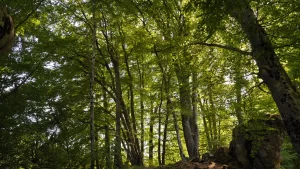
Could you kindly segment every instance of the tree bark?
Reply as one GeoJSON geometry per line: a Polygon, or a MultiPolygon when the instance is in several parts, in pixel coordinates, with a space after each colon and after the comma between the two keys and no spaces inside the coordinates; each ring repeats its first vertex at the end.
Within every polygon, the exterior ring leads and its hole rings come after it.
{"type": "Polygon", "coordinates": [[[110,169],[112,169],[111,152],[110,154],[110,138],[108,125],[106,125],[104,126],[105,130],[105,155],[106,153],[105,160],[105,168],[110,169]]]}
{"type": "Polygon", "coordinates": [[[115,78],[116,92],[115,90],[116,98],[116,133],[115,140],[114,159],[114,168],[117,169],[122,169],[123,167],[122,163],[121,148],[121,98],[122,94],[121,87],[120,78],[119,65],[118,58],[113,58],[112,56],[112,60],[115,73],[115,78]]]}
{"type": "MultiPolygon", "coordinates": [[[[166,143],[167,141],[167,135],[169,120],[170,113],[173,112],[173,108],[171,99],[170,90],[171,73],[169,71],[169,67],[168,65],[164,66],[163,65],[162,61],[157,52],[156,53],[156,55],[159,66],[161,70],[162,76],[162,86],[164,89],[164,93],[166,96],[167,101],[166,106],[166,117],[164,130],[163,135],[162,160],[162,165],[165,165],[166,143]]],[[[154,44],[154,51],[156,51],[156,46],[154,44]]]]}
{"type": "Polygon", "coordinates": [[[144,70],[143,65],[140,66],[139,60],[137,60],[138,62],[139,81],[140,85],[139,88],[140,92],[139,90],[140,98],[140,107],[141,115],[140,119],[141,127],[141,141],[140,139],[141,145],[141,154],[142,162],[144,159],[144,136],[145,132],[144,123],[144,108],[145,110],[144,103],[144,85],[145,87],[144,82],[144,70]]]}
{"type": "Polygon", "coordinates": [[[177,141],[179,149],[180,156],[183,162],[187,161],[186,160],[186,158],[184,154],[182,145],[180,136],[179,127],[177,122],[177,118],[175,113],[174,111],[172,112],[174,123],[176,134],[177,141]]]}
{"type": "Polygon", "coordinates": [[[243,123],[242,106],[242,93],[241,95],[242,89],[242,77],[240,68],[241,64],[241,58],[237,58],[237,64],[235,66],[235,76],[234,74],[235,85],[236,99],[235,110],[236,116],[238,120],[238,124],[242,124],[243,123]]]}
{"type": "MultiPolygon", "coordinates": [[[[107,51],[114,69],[115,78],[111,81],[115,83],[114,94],[115,92],[115,97],[113,96],[116,103],[116,131],[114,159],[114,164],[115,168],[122,168],[121,147],[122,142],[125,149],[130,161],[131,165],[136,166],[142,166],[143,162],[141,156],[138,139],[136,133],[137,133],[136,126],[135,115],[134,115],[133,89],[132,82],[129,93],[131,109],[130,112],[127,109],[126,104],[123,98],[121,83],[120,66],[120,55],[118,50],[111,41],[111,35],[107,29],[106,25],[108,25],[104,13],[102,13],[103,17],[103,22],[106,23],[103,29],[101,30],[106,42],[107,51]],[[121,122],[123,126],[122,134],[124,135],[124,140],[122,141],[121,136],[121,122]]],[[[119,29],[118,33],[123,37],[121,45],[124,53],[125,58],[125,62],[129,76],[131,76],[128,65],[128,56],[126,51],[125,42],[125,35],[123,31],[121,26],[119,24],[119,29]]],[[[99,50],[100,54],[102,52],[99,50]]]]}
{"type": "MultiPolygon", "coordinates": [[[[105,157],[105,168],[108,169],[112,169],[112,163],[111,154],[111,150],[110,145],[111,145],[110,141],[110,137],[109,128],[108,124],[106,124],[104,125],[105,135],[105,146],[104,144],[106,156],[105,157]]],[[[105,90],[103,88],[103,105],[104,109],[108,110],[108,105],[107,94],[105,90]]]]}
{"type": "Polygon", "coordinates": [[[215,150],[218,146],[219,142],[218,137],[217,124],[217,120],[216,115],[217,117],[216,111],[217,111],[215,107],[214,102],[212,95],[212,91],[211,87],[208,87],[208,90],[209,94],[208,92],[209,97],[210,109],[211,110],[210,114],[212,126],[211,130],[212,129],[211,133],[212,135],[212,148],[215,150]]]}
{"type": "MultiPolygon", "coordinates": [[[[93,21],[92,40],[92,55],[90,58],[91,67],[90,70],[90,88],[89,92],[90,98],[90,145],[91,157],[90,168],[93,169],[94,169],[95,165],[96,156],[95,153],[95,138],[94,119],[94,87],[95,69],[95,63],[96,45],[96,33],[95,14],[95,9],[93,8],[93,21]]],[[[94,3],[94,1],[92,2],[94,3]]],[[[94,5],[96,4],[92,4],[94,5]]]]}
{"type": "Polygon", "coordinates": [[[263,79],[264,83],[266,84],[269,89],[276,104],[282,117],[284,123],[288,134],[294,147],[300,157],[300,99],[299,94],[296,90],[289,77],[281,64],[278,57],[275,52],[272,44],[269,39],[267,34],[263,27],[258,23],[257,18],[254,13],[250,6],[248,1],[244,0],[239,0],[241,4],[238,9],[232,10],[231,16],[233,16],[241,26],[248,39],[250,42],[252,49],[252,55],[259,69],[259,77],[263,79]]]}
{"type": "Polygon", "coordinates": [[[102,163],[100,162],[99,155],[99,147],[98,149],[99,145],[99,138],[96,130],[95,134],[96,132],[95,137],[95,157],[96,169],[98,169],[102,168],[102,163]]]}
{"type": "Polygon", "coordinates": [[[182,119],[182,123],[184,136],[185,141],[189,156],[189,158],[195,159],[199,159],[198,143],[195,142],[199,140],[198,139],[194,140],[195,133],[193,133],[194,124],[190,122],[192,117],[193,119],[198,117],[193,116],[192,108],[191,95],[191,90],[189,80],[190,75],[190,71],[188,69],[185,65],[182,67],[177,63],[175,63],[175,70],[179,84],[180,84],[179,88],[180,104],[180,110],[182,119]]]}
{"type": "Polygon", "coordinates": [[[158,110],[158,106],[157,105],[154,109],[153,104],[153,102],[151,102],[151,108],[150,119],[149,134],[149,166],[152,166],[153,164],[153,158],[154,152],[153,154],[154,146],[154,142],[153,144],[154,136],[153,128],[154,126],[154,115],[156,115],[158,110]]]}
{"type": "Polygon", "coordinates": [[[165,165],[165,159],[166,151],[167,135],[169,120],[169,115],[172,110],[171,109],[171,99],[169,98],[167,98],[167,106],[166,104],[167,109],[165,123],[163,135],[163,139],[162,152],[162,165],[165,165]]]}
{"type": "MultiPolygon", "coordinates": [[[[134,103],[134,99],[133,82],[133,78],[130,71],[129,64],[129,60],[128,55],[126,51],[125,42],[122,45],[123,52],[124,52],[126,68],[127,73],[130,81],[129,82],[129,89],[130,103],[130,107],[131,123],[127,123],[127,125],[132,125],[133,130],[130,130],[130,134],[132,137],[133,142],[131,143],[133,147],[133,151],[131,151],[133,157],[131,160],[132,165],[141,166],[143,166],[143,162],[141,150],[139,145],[139,141],[137,137],[137,130],[135,114],[134,103]]],[[[123,111],[125,108],[124,106],[123,111]]],[[[125,110],[124,112],[126,112],[125,110]]]]}
{"type": "Polygon", "coordinates": [[[158,122],[159,120],[158,129],[158,153],[157,151],[158,155],[158,161],[159,165],[162,165],[161,154],[161,127],[162,123],[161,120],[162,122],[161,118],[162,120],[161,113],[162,115],[161,110],[161,109],[163,101],[162,95],[163,91],[162,93],[162,86],[161,89],[161,93],[160,102],[158,110],[158,115],[159,117],[158,122]]]}
{"type": "MultiPolygon", "coordinates": [[[[193,146],[198,148],[194,150],[194,152],[197,151],[198,153],[199,142],[199,135],[197,119],[198,119],[198,105],[197,107],[198,101],[198,94],[197,90],[198,88],[197,77],[197,73],[195,68],[193,68],[192,75],[192,114],[192,118],[190,118],[191,131],[193,135],[193,139],[195,143],[195,146],[193,146]]],[[[198,155],[200,154],[196,154],[198,155]]]]}
{"type": "MultiPolygon", "coordinates": [[[[211,152],[212,148],[212,142],[211,140],[209,128],[207,124],[206,117],[207,112],[204,106],[204,102],[203,104],[200,100],[199,104],[200,102],[201,113],[202,111],[202,117],[204,129],[205,133],[208,146],[208,148],[211,152]]],[[[206,100],[202,101],[205,102],[205,101],[206,100]]]]}
{"type": "Polygon", "coordinates": [[[153,129],[154,125],[154,115],[156,115],[158,110],[158,106],[157,105],[154,109],[153,104],[153,102],[151,102],[151,108],[150,119],[149,134],[149,166],[152,166],[153,164],[153,158],[154,152],[153,154],[154,146],[154,142],[153,144],[154,136],[154,131],[153,133],[154,129],[153,131],[154,127],[153,129]]]}
{"type": "Polygon", "coordinates": [[[119,24],[119,33],[121,36],[122,44],[122,48],[124,56],[126,66],[126,70],[130,81],[129,82],[129,89],[130,109],[130,116],[122,96],[121,94],[121,105],[123,112],[124,117],[122,123],[123,121],[124,126],[126,126],[126,132],[128,132],[128,134],[129,138],[127,143],[130,148],[129,151],[127,151],[130,158],[129,159],[131,163],[131,165],[136,166],[143,166],[143,161],[141,151],[139,144],[139,140],[137,136],[137,130],[135,114],[134,107],[134,99],[133,82],[133,78],[130,71],[129,64],[129,56],[126,50],[126,46],[125,39],[126,38],[121,26],[119,24]]]}

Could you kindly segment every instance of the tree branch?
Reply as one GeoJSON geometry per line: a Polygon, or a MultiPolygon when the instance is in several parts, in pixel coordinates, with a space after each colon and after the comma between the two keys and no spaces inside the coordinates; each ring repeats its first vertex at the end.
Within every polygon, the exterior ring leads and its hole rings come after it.
{"type": "Polygon", "coordinates": [[[240,54],[245,55],[252,55],[252,52],[244,51],[238,48],[237,48],[230,46],[223,45],[219,44],[215,44],[202,42],[194,41],[196,42],[191,42],[186,46],[197,45],[208,46],[212,47],[216,47],[229,50],[240,53],[240,54]]]}
{"type": "Polygon", "coordinates": [[[36,71],[41,67],[42,63],[44,63],[44,62],[50,55],[50,53],[51,55],[54,51],[55,50],[51,51],[48,55],[41,59],[41,61],[31,70],[30,71],[27,76],[23,77],[25,78],[20,79],[20,83],[19,83],[13,86],[15,87],[8,92],[9,93],[5,93],[1,96],[0,94],[0,98],[5,98],[19,90],[21,86],[22,87],[27,82],[29,78],[31,78],[36,71]]]}
{"type": "Polygon", "coordinates": [[[268,94],[272,94],[271,93],[265,90],[260,86],[266,83],[262,82],[260,82],[259,84],[252,86],[249,90],[249,91],[253,91],[253,89],[257,87],[258,88],[263,92],[268,94]]]}
{"type": "Polygon", "coordinates": [[[29,19],[31,15],[33,15],[36,10],[41,6],[42,2],[46,1],[45,0],[41,0],[33,10],[26,16],[24,20],[23,20],[17,25],[16,25],[14,29],[17,30],[18,27],[20,26],[29,19]]]}

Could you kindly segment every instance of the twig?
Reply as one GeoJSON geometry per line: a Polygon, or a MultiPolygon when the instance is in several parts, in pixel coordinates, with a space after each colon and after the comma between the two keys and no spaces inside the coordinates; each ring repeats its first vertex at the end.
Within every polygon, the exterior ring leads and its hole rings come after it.
{"type": "Polygon", "coordinates": [[[26,17],[26,18],[17,25],[16,25],[14,29],[16,30],[16,29],[29,19],[30,16],[34,14],[35,11],[39,8],[42,3],[43,2],[46,0],[41,0],[38,4],[26,17]]]}

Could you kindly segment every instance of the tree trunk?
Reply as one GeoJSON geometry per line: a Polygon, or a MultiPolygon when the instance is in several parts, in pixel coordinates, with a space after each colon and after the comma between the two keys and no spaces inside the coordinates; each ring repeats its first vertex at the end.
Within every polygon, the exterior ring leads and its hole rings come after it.
{"type": "Polygon", "coordinates": [[[143,166],[143,161],[141,151],[139,144],[139,141],[137,135],[137,131],[135,114],[134,107],[134,99],[133,82],[133,78],[130,71],[129,64],[129,57],[126,50],[125,41],[125,37],[124,32],[123,32],[120,27],[119,32],[121,36],[122,34],[123,39],[122,40],[122,47],[124,55],[126,67],[126,70],[130,81],[129,82],[129,89],[130,107],[130,111],[131,119],[129,115],[123,99],[121,94],[121,104],[123,112],[125,119],[126,120],[122,123],[129,128],[128,129],[127,132],[129,132],[130,142],[128,142],[131,147],[129,153],[131,158],[129,159],[132,165],[135,166],[143,166]]]}
{"type": "Polygon", "coordinates": [[[180,153],[180,156],[183,162],[187,161],[186,160],[186,158],[184,154],[182,145],[180,135],[179,129],[177,121],[177,118],[175,113],[174,111],[172,112],[174,123],[176,133],[177,141],[180,153]]]}
{"type": "Polygon", "coordinates": [[[133,152],[131,152],[134,157],[134,163],[133,160],[132,158],[131,161],[132,165],[143,166],[143,163],[141,151],[139,144],[139,141],[137,137],[137,131],[135,114],[134,107],[134,99],[133,82],[133,78],[130,71],[128,60],[128,56],[126,52],[124,44],[122,45],[125,57],[126,68],[129,79],[129,89],[130,103],[130,107],[131,123],[130,123],[126,125],[130,125],[132,124],[133,131],[130,130],[133,142],[133,152]]]}
{"type": "Polygon", "coordinates": [[[195,142],[199,140],[198,139],[194,140],[195,133],[193,133],[194,124],[190,124],[190,118],[198,118],[193,116],[192,108],[191,95],[191,91],[189,82],[190,72],[187,67],[182,67],[180,68],[179,64],[175,64],[175,69],[178,80],[180,85],[179,87],[180,105],[180,109],[182,120],[183,131],[187,149],[188,150],[189,158],[195,159],[195,158],[199,159],[198,143],[195,142]]]}
{"type": "Polygon", "coordinates": [[[91,159],[90,168],[93,169],[94,169],[95,163],[95,143],[94,126],[94,98],[93,94],[94,96],[93,89],[93,80],[92,80],[94,75],[95,74],[91,73],[90,82],[90,145],[91,159]]]}
{"type": "Polygon", "coordinates": [[[163,101],[162,94],[163,93],[161,88],[161,95],[160,102],[158,110],[159,119],[157,120],[159,120],[158,129],[158,153],[157,151],[158,155],[158,161],[159,165],[162,165],[161,154],[161,127],[162,123],[161,121],[162,117],[161,116],[162,112],[161,114],[161,109],[163,101]]]}
{"type": "Polygon", "coordinates": [[[140,83],[140,103],[141,115],[140,119],[141,127],[141,141],[140,139],[141,145],[141,156],[143,162],[144,156],[143,158],[144,154],[144,135],[145,131],[144,126],[144,96],[143,92],[144,88],[144,71],[139,69],[140,83]]]}
{"type": "Polygon", "coordinates": [[[240,5],[239,9],[232,10],[231,16],[233,16],[241,26],[246,35],[250,42],[252,49],[252,55],[259,69],[259,77],[263,79],[264,82],[268,87],[277,106],[279,110],[286,128],[288,134],[294,147],[300,157],[300,99],[299,95],[291,81],[286,72],[280,63],[279,59],[277,56],[264,28],[259,24],[255,15],[253,11],[250,6],[248,1],[240,0],[241,5],[240,5]]]}
{"type": "Polygon", "coordinates": [[[105,168],[108,169],[112,169],[111,153],[110,152],[110,138],[108,125],[106,125],[104,126],[105,130],[105,155],[106,153],[105,158],[105,168]]]}
{"type": "MultiPolygon", "coordinates": [[[[115,81],[115,88],[114,93],[115,91],[116,113],[116,130],[115,159],[114,157],[115,168],[119,168],[122,167],[121,148],[121,142],[123,144],[130,161],[131,165],[136,166],[142,166],[143,164],[142,157],[140,152],[139,143],[136,133],[137,133],[135,117],[134,110],[133,93],[133,89],[132,82],[130,84],[129,97],[130,95],[130,113],[127,109],[125,101],[124,102],[121,86],[120,67],[119,62],[120,56],[117,51],[117,50],[111,42],[111,35],[106,30],[102,30],[102,33],[105,39],[108,53],[113,66],[114,71],[115,75],[115,79],[112,79],[112,81],[115,81]],[[122,134],[124,135],[124,141],[122,142],[121,137],[121,122],[123,126],[122,134]]],[[[125,42],[125,36],[123,31],[121,27],[119,27],[119,33],[123,39],[122,40],[122,48],[124,53],[126,66],[128,75],[132,79],[129,69],[128,62],[128,56],[126,51],[125,42]]],[[[104,22],[108,21],[104,19],[104,22]]]]}
{"type": "Polygon", "coordinates": [[[210,111],[210,107],[207,99],[205,103],[206,107],[205,116],[203,116],[207,119],[208,125],[207,124],[208,128],[208,132],[210,139],[211,149],[209,150],[213,150],[213,146],[214,148],[213,143],[214,145],[213,134],[212,120],[212,116],[210,111]]]}
{"type": "Polygon", "coordinates": [[[111,57],[112,59],[115,75],[116,91],[115,89],[116,99],[116,133],[115,140],[114,159],[114,168],[117,169],[122,169],[123,167],[122,163],[121,148],[121,103],[122,93],[120,79],[119,65],[118,58],[115,58],[111,57]]]}
{"type": "Polygon", "coordinates": [[[171,99],[169,98],[167,98],[167,106],[166,104],[167,110],[166,114],[165,125],[163,135],[162,156],[162,165],[165,165],[165,159],[166,151],[167,135],[168,127],[169,119],[169,115],[172,110],[171,105],[171,99]]]}
{"type": "MultiPolygon", "coordinates": [[[[95,141],[94,116],[94,87],[95,69],[95,63],[96,45],[96,33],[95,14],[95,10],[93,7],[93,21],[92,40],[92,55],[90,59],[91,66],[90,71],[90,88],[89,92],[90,98],[90,147],[91,157],[90,168],[93,169],[94,169],[95,165],[96,156],[95,155],[95,141]]],[[[94,1],[92,2],[94,3],[94,1]]],[[[96,4],[92,4],[94,5],[96,4]]]]}
{"type": "MultiPolygon", "coordinates": [[[[195,143],[195,146],[193,146],[198,148],[193,151],[200,151],[198,150],[199,144],[199,135],[197,119],[198,119],[198,105],[197,107],[198,101],[198,95],[197,88],[198,90],[197,75],[197,71],[196,73],[195,68],[193,68],[192,75],[192,114],[193,112],[192,117],[191,119],[190,117],[190,121],[191,131],[193,135],[193,139],[195,143]]],[[[197,155],[199,155],[198,153],[197,155]]]]}
{"type": "Polygon", "coordinates": [[[238,62],[235,66],[235,76],[234,74],[235,85],[236,99],[235,110],[236,116],[238,120],[238,124],[242,124],[243,123],[242,108],[242,100],[241,96],[242,88],[242,77],[240,68],[241,64],[241,58],[236,58],[238,59],[237,63],[238,62]]]}
{"type": "Polygon", "coordinates": [[[211,112],[210,112],[212,127],[212,138],[211,136],[212,140],[212,148],[215,149],[218,147],[219,142],[218,137],[217,126],[217,122],[216,115],[217,117],[216,111],[217,111],[215,107],[214,102],[212,95],[212,91],[210,87],[208,87],[210,108],[211,112]]]}
{"type": "Polygon", "coordinates": [[[206,117],[207,112],[204,106],[204,102],[203,104],[200,100],[199,104],[200,102],[201,113],[202,111],[202,117],[204,129],[205,133],[208,146],[208,148],[211,152],[212,148],[212,142],[211,140],[209,128],[207,124],[206,117]]]}
{"type": "Polygon", "coordinates": [[[154,109],[153,104],[153,102],[151,102],[151,108],[150,119],[149,134],[149,166],[152,166],[153,164],[153,158],[154,152],[153,154],[154,146],[153,140],[154,138],[153,126],[154,124],[154,115],[158,114],[157,113],[158,107],[157,105],[154,109]]]}
{"type": "MultiPolygon", "coordinates": [[[[173,108],[171,99],[170,90],[171,73],[169,72],[168,71],[168,65],[164,67],[162,61],[157,52],[156,53],[156,55],[158,62],[160,68],[162,73],[162,86],[164,89],[164,93],[166,96],[167,101],[166,106],[167,110],[166,113],[166,117],[164,130],[163,135],[163,142],[162,159],[162,165],[165,165],[166,144],[167,140],[167,135],[169,120],[170,113],[173,112],[173,108]]],[[[155,47],[154,45],[154,49],[156,52],[156,45],[155,47]]]]}
{"type": "MultiPolygon", "coordinates": [[[[104,143],[105,151],[105,155],[106,153],[105,160],[105,168],[108,169],[112,169],[112,163],[111,154],[111,150],[110,145],[111,147],[110,138],[109,128],[108,124],[106,124],[104,125],[105,135],[105,145],[104,143]]],[[[107,94],[105,90],[103,90],[103,105],[104,109],[108,110],[108,105],[107,94]]]]}
{"type": "Polygon", "coordinates": [[[96,132],[95,137],[95,155],[96,169],[98,169],[102,168],[101,165],[102,167],[101,163],[102,164],[100,161],[99,156],[99,147],[98,149],[99,145],[99,138],[96,130],[95,134],[96,132]]]}
{"type": "MultiPolygon", "coordinates": [[[[109,53],[110,60],[113,66],[114,73],[115,75],[113,79],[113,75],[111,72],[112,81],[114,85],[113,90],[114,88],[115,99],[116,105],[115,126],[115,133],[114,154],[114,169],[122,169],[123,167],[122,157],[121,152],[121,146],[122,142],[121,135],[121,127],[122,107],[122,95],[121,82],[120,73],[119,56],[114,48],[114,47],[111,42],[111,35],[106,28],[101,30],[103,36],[104,36],[106,44],[108,55],[109,53]]],[[[102,21],[106,24],[104,25],[109,25],[104,15],[104,13],[102,13],[102,21]]],[[[110,70],[110,69],[107,63],[106,65],[108,70],[110,70]]]]}

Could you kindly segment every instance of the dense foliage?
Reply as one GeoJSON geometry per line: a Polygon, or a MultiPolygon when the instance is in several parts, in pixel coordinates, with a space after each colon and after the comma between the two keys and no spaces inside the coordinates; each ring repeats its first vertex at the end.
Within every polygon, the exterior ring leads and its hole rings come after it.
{"type": "MultiPolygon", "coordinates": [[[[245,34],[244,29],[230,12],[244,5],[244,1],[224,0],[190,0],[159,1],[143,0],[102,1],[92,0],[27,0],[25,4],[20,0],[3,0],[1,4],[5,4],[14,21],[15,31],[15,42],[11,54],[0,56],[0,168],[86,168],[95,163],[97,168],[122,168],[122,165],[163,165],[199,155],[209,151],[213,152],[218,146],[228,146],[233,128],[238,124],[270,114],[278,114],[279,111],[265,82],[259,78],[256,58],[252,58],[252,45],[245,34]]],[[[300,82],[299,65],[300,44],[298,38],[300,34],[299,24],[300,4],[297,0],[255,0],[249,2],[259,22],[265,30],[281,63],[297,90],[300,82]]],[[[297,163],[297,155],[288,139],[283,147],[283,166],[290,167],[297,163]]]]}

